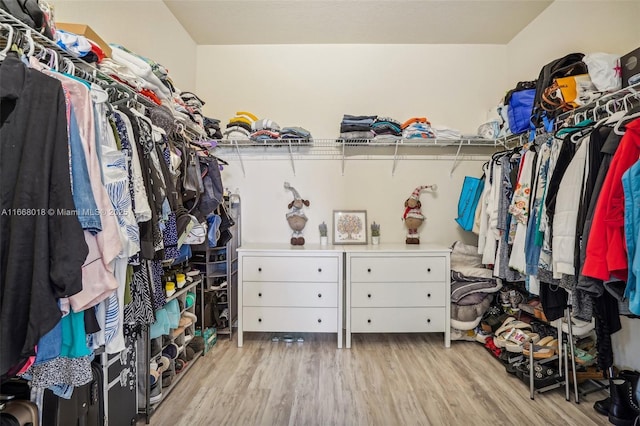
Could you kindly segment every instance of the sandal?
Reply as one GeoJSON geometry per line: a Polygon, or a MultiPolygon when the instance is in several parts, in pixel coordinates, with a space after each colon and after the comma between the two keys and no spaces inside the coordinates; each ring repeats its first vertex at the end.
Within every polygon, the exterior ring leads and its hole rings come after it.
{"type": "Polygon", "coordinates": [[[530,331],[525,329],[512,328],[505,338],[506,339],[505,348],[508,352],[517,353],[522,353],[523,349],[523,345],[528,342],[537,343],[540,339],[540,335],[536,333],[530,331]]]}
{"type": "MultiPolygon", "coordinates": [[[[534,363],[533,373],[534,377],[534,388],[542,388],[559,383],[563,379],[555,368],[537,363],[534,363]]],[[[525,368],[518,369],[519,374],[518,375],[525,383],[529,384],[530,380],[530,372],[528,363],[526,363],[525,368]]]]}
{"type": "MultiPolygon", "coordinates": [[[[552,357],[556,352],[558,345],[558,341],[552,336],[547,336],[539,341],[538,343],[533,345],[533,359],[544,359],[552,357]]],[[[528,342],[523,345],[523,350],[522,352],[524,356],[529,357],[530,355],[530,346],[528,342]]]]}
{"type": "Polygon", "coordinates": [[[497,330],[494,337],[494,343],[497,347],[502,348],[506,347],[507,342],[507,338],[513,333],[512,330],[515,329],[523,330],[524,329],[531,329],[530,324],[520,321],[514,320],[508,321],[511,317],[504,321],[506,322],[497,330]]]}
{"type": "Polygon", "coordinates": [[[574,347],[574,354],[575,362],[581,365],[585,366],[589,366],[595,363],[597,357],[594,353],[586,351],[577,347],[574,347]]]}

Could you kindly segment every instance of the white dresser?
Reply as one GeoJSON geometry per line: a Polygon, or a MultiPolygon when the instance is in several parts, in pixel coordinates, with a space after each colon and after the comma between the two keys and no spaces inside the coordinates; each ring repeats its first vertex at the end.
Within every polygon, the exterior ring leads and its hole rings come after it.
{"type": "Polygon", "coordinates": [[[310,244],[303,246],[291,246],[287,244],[246,244],[238,249],[239,266],[238,273],[238,347],[243,347],[243,331],[264,332],[320,332],[337,333],[338,348],[342,348],[343,272],[343,248],[310,244]]]}
{"type": "Polygon", "coordinates": [[[443,332],[445,347],[450,347],[450,249],[443,246],[427,245],[383,244],[374,246],[353,246],[345,247],[346,257],[346,294],[345,298],[346,320],[346,347],[351,348],[351,333],[432,332],[443,332]]]}

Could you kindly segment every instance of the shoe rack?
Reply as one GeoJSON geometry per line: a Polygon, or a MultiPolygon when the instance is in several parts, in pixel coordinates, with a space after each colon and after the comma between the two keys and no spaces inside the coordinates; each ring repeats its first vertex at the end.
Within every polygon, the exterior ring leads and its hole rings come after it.
{"type": "Polygon", "coordinates": [[[234,223],[229,229],[231,237],[225,244],[211,247],[206,243],[199,246],[192,246],[193,250],[192,260],[195,267],[201,270],[203,277],[202,287],[203,291],[199,313],[202,320],[199,324],[204,328],[215,328],[218,336],[227,336],[232,339],[237,323],[238,256],[237,252],[241,239],[241,204],[239,195],[235,193],[225,195],[224,204],[228,214],[233,219],[234,223]]]}
{"type": "Polygon", "coordinates": [[[192,263],[185,261],[181,263],[168,265],[164,267],[165,274],[173,274],[171,280],[180,281],[175,279],[175,272],[184,273],[186,282],[180,284],[176,283],[176,291],[166,298],[165,308],[172,300],[177,300],[180,313],[180,322],[178,326],[170,329],[169,333],[152,339],[148,327],[143,332],[143,337],[139,340],[138,353],[142,355],[138,357],[139,384],[138,393],[138,412],[144,415],[148,425],[152,415],[198,360],[202,354],[202,350],[196,351],[189,350],[189,356],[186,356],[188,347],[195,335],[197,318],[199,313],[196,308],[196,301],[202,297],[201,291],[203,278],[202,274],[191,274],[187,271],[193,267],[192,263]]]}

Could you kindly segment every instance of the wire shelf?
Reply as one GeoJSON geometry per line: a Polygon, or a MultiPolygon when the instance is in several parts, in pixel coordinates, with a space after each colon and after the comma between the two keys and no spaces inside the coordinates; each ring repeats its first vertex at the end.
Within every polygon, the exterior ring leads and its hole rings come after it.
{"type": "Polygon", "coordinates": [[[342,160],[342,174],[344,175],[346,157],[364,154],[375,155],[393,155],[393,165],[392,174],[395,173],[397,162],[401,157],[401,153],[407,153],[406,149],[424,148],[457,149],[452,171],[458,162],[459,157],[462,146],[475,147],[480,147],[496,149],[505,147],[500,140],[469,137],[460,139],[445,139],[441,138],[421,139],[388,138],[380,139],[296,139],[255,141],[247,139],[214,140],[217,149],[221,155],[229,154],[234,155],[238,158],[244,175],[245,171],[243,156],[287,156],[290,160],[293,171],[295,176],[295,160],[305,158],[342,160]]]}

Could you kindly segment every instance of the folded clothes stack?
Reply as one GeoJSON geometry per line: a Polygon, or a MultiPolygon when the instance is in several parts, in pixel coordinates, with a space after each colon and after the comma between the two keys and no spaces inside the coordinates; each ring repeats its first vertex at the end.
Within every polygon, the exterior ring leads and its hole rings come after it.
{"type": "Polygon", "coordinates": [[[435,138],[436,136],[435,132],[431,126],[430,122],[424,117],[412,117],[404,122],[402,125],[403,133],[403,137],[406,139],[414,139],[435,138]]]}
{"type": "Polygon", "coordinates": [[[230,119],[226,127],[224,134],[224,139],[230,139],[249,140],[252,132],[252,126],[254,122],[258,121],[258,118],[252,113],[244,111],[238,111],[235,116],[230,119]]]}
{"type": "Polygon", "coordinates": [[[373,139],[374,135],[372,128],[372,126],[378,116],[359,116],[344,114],[340,127],[340,138],[352,140],[357,139],[373,139]]]}
{"type": "Polygon", "coordinates": [[[380,140],[397,139],[402,136],[402,124],[398,121],[392,118],[388,117],[384,117],[378,116],[372,125],[372,129],[375,135],[374,140],[380,140]]]}
{"type": "Polygon", "coordinates": [[[442,126],[433,127],[435,134],[438,139],[448,139],[457,140],[462,138],[463,136],[461,132],[457,130],[442,126]]]}
{"type": "Polygon", "coordinates": [[[285,127],[281,129],[280,135],[281,139],[297,139],[303,142],[308,142],[312,139],[311,134],[307,129],[300,127],[292,126],[294,127],[285,127]]]}
{"type": "Polygon", "coordinates": [[[280,139],[280,126],[274,121],[270,119],[260,119],[252,122],[251,127],[252,132],[250,136],[250,140],[265,142],[271,140],[276,140],[280,139]]]}
{"type": "Polygon", "coordinates": [[[204,127],[208,137],[215,139],[222,139],[223,136],[221,131],[220,124],[221,121],[219,119],[204,117],[204,127]]]}

